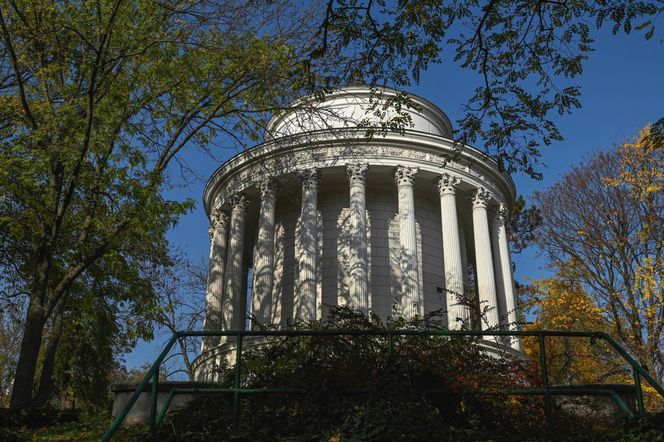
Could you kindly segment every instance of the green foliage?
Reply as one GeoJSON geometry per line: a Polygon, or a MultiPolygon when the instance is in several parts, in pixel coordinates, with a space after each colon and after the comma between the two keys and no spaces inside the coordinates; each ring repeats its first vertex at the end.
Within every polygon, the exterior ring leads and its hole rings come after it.
{"type": "MultiPolygon", "coordinates": [[[[626,435],[636,441],[642,428],[652,441],[664,436],[661,418],[654,415],[640,422],[607,424],[604,419],[580,418],[557,412],[553,414],[553,427],[547,427],[541,398],[490,394],[506,388],[542,388],[534,365],[524,361],[489,356],[482,349],[478,340],[470,338],[394,337],[394,350],[389,355],[385,337],[353,337],[341,336],[278,337],[260,345],[246,344],[240,380],[244,388],[282,388],[294,391],[268,394],[247,394],[240,400],[240,425],[234,429],[232,394],[201,395],[182,410],[169,415],[169,422],[162,426],[156,439],[174,441],[201,441],[216,438],[225,440],[352,441],[404,440],[499,441],[525,440],[536,441],[578,441],[580,436],[589,441],[620,441],[626,435]]],[[[328,320],[299,325],[316,330],[349,330],[382,331],[389,329],[429,330],[441,327],[436,314],[410,321],[400,319],[384,324],[376,317],[341,308],[331,310],[328,320]]],[[[220,370],[221,386],[233,386],[235,371],[226,367],[220,370]]]]}
{"type": "MultiPolygon", "coordinates": [[[[204,440],[211,435],[233,440],[331,440],[334,436],[344,440],[436,440],[443,434],[450,434],[450,440],[468,440],[491,431],[503,439],[509,434],[526,434],[541,425],[541,404],[538,399],[487,394],[479,395],[471,392],[493,393],[503,389],[524,387],[535,381],[530,364],[507,358],[495,358],[483,352],[474,338],[394,337],[394,351],[389,355],[385,337],[311,336],[294,338],[280,338],[247,350],[243,360],[241,382],[244,387],[266,387],[296,389],[296,393],[277,393],[270,395],[251,395],[243,399],[241,426],[236,432],[231,430],[232,416],[230,397],[202,397],[173,418],[172,425],[163,427],[160,439],[175,440],[204,440]],[[527,420],[519,419],[524,415],[532,416],[527,420]],[[209,412],[213,407],[216,411],[213,417],[209,412]]],[[[384,330],[388,327],[423,330],[441,327],[436,315],[411,321],[397,320],[384,325],[376,316],[369,317],[344,308],[332,309],[328,320],[305,325],[315,330],[384,330]]],[[[235,377],[232,368],[220,372],[223,385],[231,386],[235,377]]]]}
{"type": "MultiPolygon", "coordinates": [[[[15,407],[28,404],[44,338],[58,335],[52,330],[55,317],[63,310],[68,323],[80,314],[91,315],[79,323],[69,324],[66,330],[119,330],[104,341],[110,350],[140,337],[150,337],[155,294],[150,282],[155,269],[169,264],[165,234],[181,216],[193,207],[192,201],[169,201],[162,193],[171,183],[169,165],[185,146],[211,148],[210,140],[225,132],[245,140],[256,136],[271,110],[301,93],[305,81],[294,67],[311,36],[311,28],[286,23],[293,9],[285,2],[258,2],[251,8],[244,2],[195,2],[175,0],[157,3],[137,0],[87,3],[18,2],[0,9],[1,32],[0,139],[0,254],[1,284],[14,296],[27,295],[23,340],[14,387],[15,407]],[[268,18],[274,14],[284,17],[279,28],[268,18]],[[75,303],[81,300],[90,308],[76,308],[75,303]],[[95,309],[106,311],[98,316],[95,309]]],[[[84,342],[78,350],[71,353],[86,355],[84,342]]]]}
{"type": "Polygon", "coordinates": [[[533,205],[526,207],[526,200],[520,195],[516,200],[509,219],[509,229],[508,234],[511,247],[510,250],[514,253],[518,253],[533,243],[536,237],[536,229],[541,225],[542,219],[539,209],[533,205]]]}
{"type": "MultiPolygon", "coordinates": [[[[28,413],[14,413],[0,412],[0,439],[10,442],[31,441],[35,442],[99,441],[109,426],[110,418],[106,413],[80,415],[71,411],[39,410],[28,413]]],[[[373,410],[387,410],[384,414],[374,413],[370,421],[360,422],[361,417],[348,417],[352,425],[367,425],[357,430],[348,430],[350,434],[368,435],[367,439],[335,436],[319,440],[332,441],[375,440],[409,440],[399,434],[377,434],[372,432],[371,428],[391,426],[392,419],[402,416],[400,423],[407,421],[410,428],[416,436],[410,440],[439,440],[462,441],[486,441],[489,436],[472,422],[465,428],[441,428],[450,433],[439,433],[431,435],[429,428],[440,428],[440,421],[432,424],[426,404],[404,401],[378,404],[373,410]]],[[[584,441],[609,442],[664,442],[664,414],[655,414],[631,423],[592,431],[565,432],[560,428],[549,437],[543,432],[534,431],[520,440],[533,441],[575,441],[582,437],[584,441]]],[[[200,419],[200,425],[166,437],[170,440],[220,440],[221,436],[213,426],[207,426],[208,419],[214,422],[220,413],[232,413],[227,404],[221,397],[208,396],[200,399],[194,408],[192,419],[200,419]]],[[[153,439],[149,436],[147,426],[123,427],[116,433],[115,440],[132,441],[161,440],[162,434],[153,439]]],[[[266,426],[253,428],[251,440],[279,440],[272,437],[274,428],[288,424],[288,421],[279,422],[275,419],[267,422],[266,426]]],[[[317,440],[299,433],[298,437],[287,440],[317,440]]]]}
{"type": "MultiPolygon", "coordinates": [[[[59,410],[48,408],[26,411],[20,411],[0,410],[0,440],[11,442],[42,442],[99,441],[108,427],[111,418],[107,413],[83,414],[75,410],[59,410]]],[[[129,441],[143,441],[149,438],[146,428],[138,427],[120,428],[116,436],[116,440],[129,441]]]]}

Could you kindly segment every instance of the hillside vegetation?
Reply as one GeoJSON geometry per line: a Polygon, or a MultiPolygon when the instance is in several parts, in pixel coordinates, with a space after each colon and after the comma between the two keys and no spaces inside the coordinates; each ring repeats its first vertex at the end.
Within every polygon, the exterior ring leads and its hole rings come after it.
{"type": "MultiPolygon", "coordinates": [[[[238,426],[234,426],[233,400],[230,394],[208,395],[200,397],[183,410],[172,415],[169,423],[163,425],[157,439],[173,441],[188,440],[279,440],[298,441],[313,440],[336,441],[429,440],[664,440],[664,420],[661,416],[630,423],[619,421],[609,422],[601,416],[572,417],[554,409],[549,423],[545,417],[543,399],[538,396],[519,396],[500,394],[504,390],[542,387],[537,364],[508,357],[498,358],[488,355],[474,338],[421,337],[415,336],[395,337],[391,354],[384,337],[313,336],[275,339],[268,344],[245,350],[240,385],[251,388],[279,388],[293,391],[246,395],[240,401],[238,426]]],[[[367,316],[345,309],[333,309],[327,321],[305,324],[309,328],[323,330],[386,330],[384,328],[426,330],[443,326],[435,314],[408,322],[400,320],[383,323],[375,316],[367,316]]],[[[222,367],[219,372],[222,385],[233,386],[235,371],[229,367],[222,367]]]]}

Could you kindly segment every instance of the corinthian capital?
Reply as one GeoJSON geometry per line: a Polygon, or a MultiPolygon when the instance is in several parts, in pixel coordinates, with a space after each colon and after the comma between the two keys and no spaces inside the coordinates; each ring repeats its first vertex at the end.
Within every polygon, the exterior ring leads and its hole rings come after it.
{"type": "Polygon", "coordinates": [[[211,223],[210,224],[209,233],[211,237],[215,231],[223,230],[227,225],[230,219],[227,213],[223,212],[218,208],[212,211],[210,218],[211,223]]]}
{"type": "Polygon", "coordinates": [[[395,179],[398,186],[404,186],[408,185],[412,186],[414,182],[414,178],[417,173],[419,169],[415,167],[398,166],[395,173],[395,179]]]}
{"type": "Polygon", "coordinates": [[[277,188],[277,184],[276,179],[272,177],[268,177],[263,180],[259,183],[259,189],[261,196],[265,197],[264,196],[269,193],[273,193],[275,192],[277,188]]]}
{"type": "Polygon", "coordinates": [[[440,194],[441,195],[446,194],[450,194],[454,195],[457,187],[462,182],[458,177],[452,176],[446,173],[437,180],[436,186],[440,194]]]}
{"type": "Polygon", "coordinates": [[[302,181],[303,186],[310,187],[317,186],[319,182],[320,178],[320,172],[317,168],[313,168],[300,172],[299,175],[302,181]]]}
{"type": "Polygon", "coordinates": [[[232,197],[231,198],[229,202],[233,210],[237,210],[244,211],[246,210],[251,200],[244,195],[242,194],[237,194],[232,197]]]}
{"type": "Polygon", "coordinates": [[[491,197],[491,193],[482,187],[479,187],[473,195],[471,200],[473,209],[478,208],[487,208],[488,202],[491,197]]]}
{"type": "Polygon", "coordinates": [[[368,164],[360,164],[349,164],[346,166],[346,170],[349,180],[351,184],[356,183],[365,183],[368,169],[368,164]]]}

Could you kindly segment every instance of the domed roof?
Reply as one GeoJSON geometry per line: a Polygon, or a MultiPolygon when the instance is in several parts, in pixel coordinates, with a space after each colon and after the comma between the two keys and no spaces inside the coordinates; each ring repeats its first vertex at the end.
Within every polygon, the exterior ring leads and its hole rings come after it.
{"type": "MultiPolygon", "coordinates": [[[[312,131],[345,128],[354,128],[359,125],[379,127],[400,114],[391,106],[383,106],[389,99],[397,96],[398,91],[388,88],[373,89],[364,85],[352,85],[335,91],[326,96],[322,101],[311,98],[300,99],[292,104],[293,108],[279,115],[274,116],[269,123],[266,136],[266,140],[312,131]]],[[[452,139],[452,126],[447,116],[436,105],[418,96],[407,94],[407,99],[402,106],[403,113],[409,115],[411,120],[406,130],[415,131],[452,139]]]]}

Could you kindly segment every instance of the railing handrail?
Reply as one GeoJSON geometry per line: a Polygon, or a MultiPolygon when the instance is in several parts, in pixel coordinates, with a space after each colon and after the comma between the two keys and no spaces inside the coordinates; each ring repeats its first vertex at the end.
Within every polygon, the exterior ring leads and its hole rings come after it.
{"type": "MultiPolygon", "coordinates": [[[[301,336],[385,336],[389,339],[394,336],[425,336],[474,337],[495,336],[518,337],[538,337],[542,346],[544,337],[585,337],[593,339],[601,339],[607,341],[625,361],[631,365],[635,375],[635,385],[638,378],[642,378],[664,398],[664,389],[661,384],[607,333],[599,331],[587,331],[517,330],[474,331],[466,330],[432,329],[426,330],[402,329],[388,329],[379,330],[357,330],[353,329],[317,330],[281,330],[195,331],[178,331],[174,332],[162,351],[128,400],[103,437],[103,441],[109,441],[120,426],[135,403],[148,385],[149,381],[153,378],[153,396],[157,394],[156,385],[161,364],[180,337],[236,337],[240,344],[243,337],[254,336],[278,337],[301,336]]],[[[636,387],[641,410],[642,408],[641,387],[639,382],[636,387]]],[[[156,397],[153,397],[151,415],[156,408],[156,397]]],[[[157,422],[156,416],[151,416],[151,427],[157,422]]],[[[545,398],[551,393],[553,388],[546,388],[545,398]]],[[[236,350],[241,356],[241,344],[236,350]]],[[[237,396],[238,390],[236,385],[235,392],[237,396]]],[[[235,365],[240,363],[239,357],[235,365]]]]}

